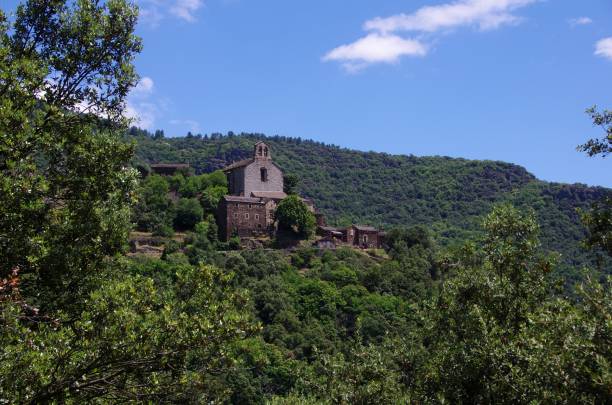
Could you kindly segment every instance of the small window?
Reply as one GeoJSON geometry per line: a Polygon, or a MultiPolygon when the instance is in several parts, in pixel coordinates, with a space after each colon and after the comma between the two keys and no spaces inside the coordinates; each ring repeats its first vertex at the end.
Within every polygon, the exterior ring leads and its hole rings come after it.
{"type": "Polygon", "coordinates": [[[363,235],[363,243],[366,244],[367,244],[368,240],[368,239],[367,235],[363,235]]]}
{"type": "Polygon", "coordinates": [[[244,216],[245,219],[249,219],[249,213],[245,213],[244,216]]]}
{"type": "Polygon", "coordinates": [[[259,214],[255,214],[255,220],[259,220],[259,214]]]}
{"type": "Polygon", "coordinates": [[[264,149],[264,156],[267,157],[268,155],[268,149],[266,146],[264,149]]]}
{"type": "Polygon", "coordinates": [[[249,204],[248,207],[250,209],[252,209],[252,204],[249,204]]]}
{"type": "Polygon", "coordinates": [[[268,173],[266,168],[262,168],[260,169],[261,181],[263,182],[267,182],[268,180],[268,173]]]}
{"type": "Polygon", "coordinates": [[[239,214],[238,213],[234,213],[234,217],[236,220],[239,216],[239,214]]]}

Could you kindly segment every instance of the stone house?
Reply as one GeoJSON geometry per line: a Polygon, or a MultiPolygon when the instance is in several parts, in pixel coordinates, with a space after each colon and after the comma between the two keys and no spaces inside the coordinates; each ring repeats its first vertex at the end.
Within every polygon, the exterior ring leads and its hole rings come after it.
{"type": "Polygon", "coordinates": [[[383,241],[382,236],[384,233],[373,227],[361,225],[353,225],[343,228],[338,228],[326,226],[319,226],[316,232],[326,240],[331,240],[336,242],[336,244],[342,244],[366,249],[371,248],[381,248],[383,241]]]}
{"type": "Polygon", "coordinates": [[[217,221],[222,239],[226,240],[235,235],[242,237],[248,237],[263,236],[269,233],[270,228],[273,223],[273,219],[269,212],[271,203],[260,198],[233,196],[228,195],[223,198],[220,203],[217,215],[217,221]]]}
{"type": "Polygon", "coordinates": [[[352,227],[354,235],[353,244],[361,248],[379,248],[381,245],[379,239],[379,230],[373,227],[369,226],[357,225],[353,225],[352,227]]]}

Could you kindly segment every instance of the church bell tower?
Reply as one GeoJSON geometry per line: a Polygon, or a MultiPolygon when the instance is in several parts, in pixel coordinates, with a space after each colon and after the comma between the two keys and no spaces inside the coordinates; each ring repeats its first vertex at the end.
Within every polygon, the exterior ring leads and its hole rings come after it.
{"type": "Polygon", "coordinates": [[[257,160],[271,160],[271,156],[270,149],[267,144],[262,141],[260,141],[255,144],[254,149],[254,159],[257,160]]]}

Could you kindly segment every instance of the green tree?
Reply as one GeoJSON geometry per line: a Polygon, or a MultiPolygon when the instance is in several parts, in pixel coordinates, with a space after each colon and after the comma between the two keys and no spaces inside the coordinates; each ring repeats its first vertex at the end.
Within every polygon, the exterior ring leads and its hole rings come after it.
{"type": "Polygon", "coordinates": [[[171,227],[174,214],[174,205],[169,196],[169,188],[168,183],[163,176],[156,175],[151,175],[144,179],[139,187],[137,203],[133,207],[133,219],[136,225],[139,230],[156,232],[164,228],[171,227]]]}
{"type": "Polygon", "coordinates": [[[200,202],[203,208],[205,213],[214,215],[217,211],[220,202],[224,195],[226,195],[228,191],[226,186],[220,186],[211,186],[205,189],[202,193],[200,197],[200,202]]]}
{"type": "Polygon", "coordinates": [[[299,183],[299,178],[297,175],[293,174],[286,174],[283,179],[284,187],[284,192],[289,195],[293,194],[297,194],[297,190],[299,183]]]}
{"type": "Polygon", "coordinates": [[[176,208],[176,212],[174,220],[174,224],[177,229],[184,230],[191,230],[203,219],[203,210],[198,200],[193,198],[189,199],[183,198],[178,201],[176,208]]]}
{"type": "Polygon", "coordinates": [[[418,372],[412,376],[416,382],[413,388],[426,401],[470,403],[561,402],[581,402],[598,403],[610,393],[610,362],[603,359],[610,355],[610,339],[601,337],[609,333],[610,305],[602,303],[610,297],[601,287],[594,287],[595,294],[585,296],[585,304],[574,304],[551,295],[552,286],[546,275],[552,270],[552,262],[538,254],[538,227],[532,215],[525,215],[510,206],[498,206],[485,220],[486,235],[480,250],[469,244],[455,260],[456,277],[445,283],[440,295],[427,310],[423,341],[428,346],[428,356],[418,372]]]}
{"type": "Polygon", "coordinates": [[[87,309],[70,322],[55,320],[44,322],[44,318],[28,317],[29,323],[24,323],[19,304],[18,290],[13,289],[13,303],[2,302],[3,328],[0,338],[2,358],[0,365],[0,401],[18,403],[53,403],[130,402],[135,400],[148,402],[177,403],[222,402],[228,397],[227,389],[215,389],[214,382],[219,371],[232,368],[233,360],[229,355],[232,345],[255,332],[256,328],[243,309],[246,304],[245,297],[234,290],[230,277],[211,267],[183,266],[166,268],[171,275],[170,284],[146,276],[136,275],[122,277],[108,282],[88,296],[87,309]]]}
{"type": "Polygon", "coordinates": [[[581,212],[583,222],[587,228],[589,234],[585,242],[589,248],[597,248],[601,249],[609,255],[612,256],[612,197],[607,197],[602,200],[592,204],[591,210],[581,212]]]}
{"type": "Polygon", "coordinates": [[[23,277],[25,290],[35,292],[30,297],[46,308],[66,304],[79,305],[104,263],[124,246],[129,228],[129,208],[137,174],[126,166],[134,149],[121,140],[121,131],[126,121],[122,118],[127,92],[138,81],[132,63],[141,46],[140,40],[132,34],[137,21],[137,8],[121,0],[113,0],[102,3],[83,0],[72,2],[62,0],[46,1],[30,0],[19,6],[11,23],[0,10],[0,258],[0,279],[17,268],[23,277]]]}
{"type": "MultiPolygon", "coordinates": [[[[601,249],[612,257],[612,196],[609,195],[598,201],[592,204],[591,210],[587,211],[581,211],[583,223],[586,225],[589,235],[585,242],[588,247],[601,249]]],[[[612,111],[605,110],[602,112],[598,112],[596,107],[592,107],[586,111],[590,116],[594,125],[602,127],[606,135],[601,139],[591,139],[585,144],[579,146],[578,150],[585,152],[590,156],[600,155],[605,158],[612,150],[612,111]]]]}
{"type": "Polygon", "coordinates": [[[186,178],[184,182],[180,187],[178,191],[181,197],[188,198],[192,198],[196,197],[201,190],[202,186],[201,180],[199,176],[191,176],[186,178]]]}
{"type": "Polygon", "coordinates": [[[302,237],[310,237],[313,233],[315,229],[316,221],[313,213],[308,208],[306,204],[296,195],[290,195],[279,203],[275,213],[275,218],[278,222],[279,229],[292,232],[302,237]]]}
{"type": "Polygon", "coordinates": [[[202,180],[203,184],[203,188],[214,187],[227,187],[227,178],[224,172],[220,170],[217,170],[204,176],[204,179],[202,180]]]}
{"type": "Polygon", "coordinates": [[[600,154],[604,157],[612,151],[612,111],[606,110],[599,112],[596,106],[593,106],[586,111],[591,118],[594,126],[599,126],[604,130],[605,134],[603,138],[599,139],[591,139],[586,143],[578,147],[578,150],[586,153],[592,157],[600,154]]]}

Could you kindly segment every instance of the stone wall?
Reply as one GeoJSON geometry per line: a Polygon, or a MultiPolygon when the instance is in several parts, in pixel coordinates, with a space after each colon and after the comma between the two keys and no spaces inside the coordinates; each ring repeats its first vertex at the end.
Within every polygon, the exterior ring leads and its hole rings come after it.
{"type": "Polygon", "coordinates": [[[233,170],[227,174],[228,181],[228,185],[229,195],[244,196],[245,180],[245,167],[240,167],[233,170]]]}
{"type": "Polygon", "coordinates": [[[250,237],[267,235],[269,232],[268,218],[266,206],[263,202],[239,202],[222,200],[220,204],[219,213],[220,235],[223,240],[227,240],[235,235],[242,237],[250,237]]]}
{"type": "Polygon", "coordinates": [[[271,160],[255,159],[255,161],[244,168],[244,196],[250,196],[251,192],[257,191],[270,192],[282,192],[284,187],[283,182],[283,173],[271,160]],[[267,170],[267,181],[261,181],[261,169],[264,168],[267,170]]]}

